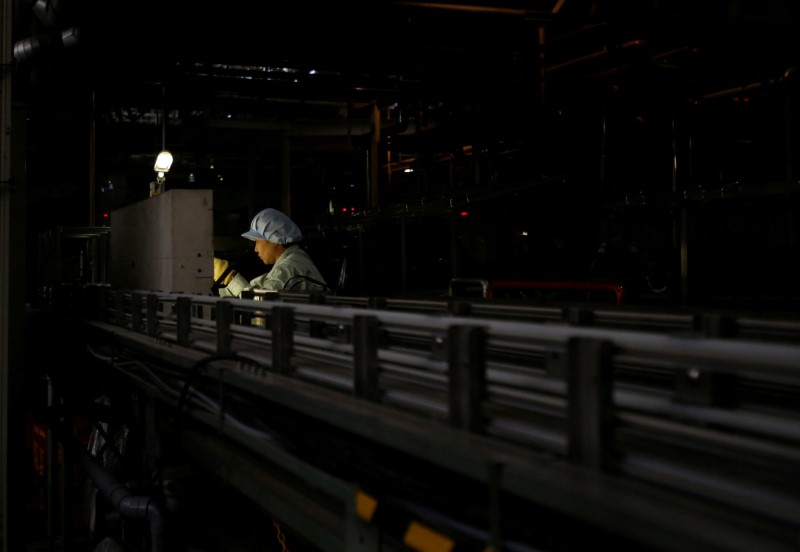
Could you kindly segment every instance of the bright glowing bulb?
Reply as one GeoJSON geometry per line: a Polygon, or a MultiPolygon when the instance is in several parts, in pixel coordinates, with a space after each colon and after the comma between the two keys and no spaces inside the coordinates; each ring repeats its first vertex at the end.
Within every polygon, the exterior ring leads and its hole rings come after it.
{"type": "Polygon", "coordinates": [[[164,176],[160,173],[165,173],[169,171],[173,162],[173,156],[169,151],[163,150],[158,155],[154,166],[154,170],[159,173],[160,178],[164,176]]]}

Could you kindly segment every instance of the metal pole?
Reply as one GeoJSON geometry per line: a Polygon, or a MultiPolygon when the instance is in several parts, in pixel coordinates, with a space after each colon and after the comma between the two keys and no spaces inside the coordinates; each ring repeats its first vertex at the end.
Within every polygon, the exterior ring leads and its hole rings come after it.
{"type": "Polygon", "coordinates": [[[369,160],[370,164],[369,168],[368,203],[368,208],[376,208],[379,204],[379,187],[378,183],[379,177],[379,147],[381,139],[381,124],[380,111],[377,104],[373,104],[372,113],[372,127],[373,127],[370,145],[369,160]]]}
{"type": "Polygon", "coordinates": [[[292,190],[291,173],[291,142],[289,137],[284,134],[281,143],[281,172],[282,194],[281,202],[283,212],[291,217],[292,213],[291,208],[291,194],[292,190]]]}
{"type": "Polygon", "coordinates": [[[407,274],[408,270],[407,263],[407,220],[405,216],[400,216],[400,259],[401,267],[400,271],[401,281],[401,293],[407,293],[407,274]]]}
{"type": "Polygon", "coordinates": [[[10,203],[11,175],[11,149],[10,138],[11,134],[12,46],[12,0],[3,0],[0,15],[0,43],[2,76],[0,78],[0,245],[0,313],[0,540],[3,552],[9,551],[8,527],[8,475],[7,471],[8,439],[8,402],[10,326],[10,253],[8,245],[11,239],[11,207],[10,203]]]}
{"type": "Polygon", "coordinates": [[[92,91],[91,98],[89,129],[89,206],[88,226],[92,227],[96,226],[96,136],[95,113],[96,106],[95,103],[95,93],[92,91]]]}

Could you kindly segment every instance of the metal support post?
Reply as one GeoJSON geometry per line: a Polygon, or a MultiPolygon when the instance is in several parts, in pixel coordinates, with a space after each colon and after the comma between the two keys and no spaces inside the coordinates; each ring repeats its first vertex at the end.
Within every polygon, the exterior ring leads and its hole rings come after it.
{"type": "Polygon", "coordinates": [[[120,327],[124,326],[124,293],[121,291],[115,291],[114,294],[114,324],[120,327]]]}
{"type": "Polygon", "coordinates": [[[142,315],[142,295],[139,293],[132,293],[131,298],[131,330],[135,332],[139,332],[141,327],[142,315]]]}
{"type": "Polygon", "coordinates": [[[599,469],[608,466],[611,452],[612,390],[612,366],[611,361],[613,346],[609,341],[592,338],[572,338],[567,342],[568,390],[568,426],[569,444],[568,455],[571,460],[585,466],[599,469]]]}
{"type": "Polygon", "coordinates": [[[448,333],[449,348],[448,352],[449,376],[449,413],[451,425],[472,431],[481,431],[483,427],[483,400],[485,396],[485,339],[485,331],[482,327],[457,325],[449,328],[448,333]]]}
{"type": "Polygon", "coordinates": [[[355,316],[353,322],[353,349],[354,371],[354,396],[378,403],[380,396],[378,378],[379,366],[377,353],[380,327],[377,317],[373,316],[355,316]]]}
{"type": "Polygon", "coordinates": [[[189,337],[191,329],[191,299],[187,297],[178,297],[176,303],[177,327],[177,341],[179,345],[183,345],[185,346],[190,344],[189,337]]]}
{"type": "Polygon", "coordinates": [[[149,294],[147,297],[147,312],[146,317],[147,335],[151,337],[156,337],[158,332],[158,297],[154,294],[149,294]]]}
{"type": "Polygon", "coordinates": [[[289,374],[291,371],[291,358],[293,346],[294,320],[294,310],[290,307],[273,307],[271,311],[272,355],[272,370],[281,374],[289,374]]]}
{"type": "Polygon", "coordinates": [[[232,336],[231,329],[231,325],[233,321],[233,307],[231,303],[227,301],[219,301],[216,306],[216,311],[217,355],[229,355],[231,352],[231,342],[232,336]]]}

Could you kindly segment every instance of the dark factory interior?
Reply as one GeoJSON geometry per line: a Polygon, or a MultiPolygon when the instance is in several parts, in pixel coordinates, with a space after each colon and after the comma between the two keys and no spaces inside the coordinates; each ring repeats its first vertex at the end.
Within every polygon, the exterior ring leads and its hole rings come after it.
{"type": "Polygon", "coordinates": [[[449,551],[793,551],[800,546],[800,25],[800,3],[793,0],[363,0],[344,2],[2,0],[2,66],[0,156],[0,552],[449,551]],[[263,207],[279,208],[302,228],[302,243],[326,280],[323,291],[284,290],[220,298],[212,264],[219,259],[251,279],[268,270],[241,235],[263,207]],[[154,170],[156,155],[167,149],[175,161],[163,175],[154,170]]]}

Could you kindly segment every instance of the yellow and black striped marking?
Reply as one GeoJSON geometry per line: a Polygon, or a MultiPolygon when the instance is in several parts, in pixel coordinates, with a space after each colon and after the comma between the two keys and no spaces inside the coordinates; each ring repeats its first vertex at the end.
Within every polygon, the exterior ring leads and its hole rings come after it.
{"type": "Polygon", "coordinates": [[[382,533],[393,537],[401,541],[411,549],[421,552],[486,552],[490,550],[485,544],[471,543],[464,543],[414,518],[413,514],[400,506],[387,501],[380,501],[374,497],[362,491],[358,491],[355,498],[357,515],[363,520],[379,528],[382,533]]]}

